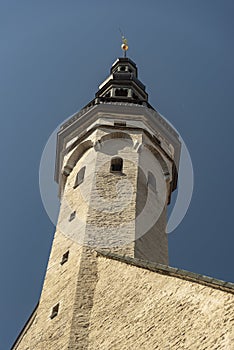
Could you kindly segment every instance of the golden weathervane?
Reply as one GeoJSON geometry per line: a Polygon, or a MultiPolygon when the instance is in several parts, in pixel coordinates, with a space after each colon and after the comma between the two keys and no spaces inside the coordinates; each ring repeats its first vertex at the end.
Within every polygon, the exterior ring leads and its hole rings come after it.
{"type": "Polygon", "coordinates": [[[119,28],[121,35],[122,39],[122,43],[121,48],[123,51],[123,56],[126,57],[126,51],[127,51],[129,47],[128,48],[127,40],[120,29],[119,28]]]}

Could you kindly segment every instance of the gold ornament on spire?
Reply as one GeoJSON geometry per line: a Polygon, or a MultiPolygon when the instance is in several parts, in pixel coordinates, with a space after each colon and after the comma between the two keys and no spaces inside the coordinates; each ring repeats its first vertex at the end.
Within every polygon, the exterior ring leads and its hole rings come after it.
{"type": "Polygon", "coordinates": [[[126,51],[127,51],[129,47],[127,41],[127,40],[120,29],[119,28],[121,35],[122,39],[122,43],[121,48],[123,50],[123,54],[125,58],[126,56],[126,51]]]}
{"type": "Polygon", "coordinates": [[[123,35],[122,38],[122,43],[121,47],[124,52],[125,52],[125,54],[128,49],[127,40],[123,35]]]}

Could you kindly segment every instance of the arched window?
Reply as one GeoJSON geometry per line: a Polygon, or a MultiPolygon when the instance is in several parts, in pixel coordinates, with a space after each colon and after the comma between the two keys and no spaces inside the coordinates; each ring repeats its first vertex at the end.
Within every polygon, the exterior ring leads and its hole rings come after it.
{"type": "Polygon", "coordinates": [[[112,172],[122,172],[123,164],[123,159],[119,157],[115,157],[111,159],[111,163],[110,170],[112,172]]]}
{"type": "Polygon", "coordinates": [[[81,168],[77,174],[74,186],[72,187],[74,188],[78,187],[84,180],[85,171],[86,167],[85,166],[81,168]]]}
{"type": "Polygon", "coordinates": [[[156,192],[156,179],[155,177],[151,171],[148,171],[148,186],[152,191],[156,192]]]}

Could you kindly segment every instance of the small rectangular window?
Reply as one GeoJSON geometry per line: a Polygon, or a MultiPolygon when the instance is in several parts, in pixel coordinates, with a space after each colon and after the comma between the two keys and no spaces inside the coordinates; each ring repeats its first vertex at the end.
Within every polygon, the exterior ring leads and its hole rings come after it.
{"type": "Polygon", "coordinates": [[[116,88],[115,91],[115,96],[122,96],[127,97],[128,95],[128,93],[129,89],[125,88],[116,88]]]}
{"type": "Polygon", "coordinates": [[[52,311],[50,317],[52,319],[58,315],[59,305],[59,303],[55,305],[52,309],[52,311]]]}
{"type": "Polygon", "coordinates": [[[61,261],[60,264],[62,265],[66,262],[68,261],[69,252],[68,250],[65,254],[64,253],[61,261]]]}
{"type": "Polygon", "coordinates": [[[80,185],[84,180],[85,171],[86,167],[85,166],[81,168],[77,174],[74,186],[73,187],[74,189],[80,185]]]}
{"type": "Polygon", "coordinates": [[[119,157],[115,157],[111,159],[110,173],[111,172],[122,172],[123,164],[123,159],[119,157]]]}
{"type": "Polygon", "coordinates": [[[156,179],[152,172],[149,171],[148,174],[148,186],[152,191],[156,192],[156,179]]]}
{"type": "Polygon", "coordinates": [[[73,219],[74,221],[74,219],[76,215],[76,211],[74,211],[70,214],[69,221],[70,223],[73,219]]]}
{"type": "Polygon", "coordinates": [[[122,127],[126,126],[126,122],[116,121],[114,121],[114,126],[118,126],[122,127]]]}

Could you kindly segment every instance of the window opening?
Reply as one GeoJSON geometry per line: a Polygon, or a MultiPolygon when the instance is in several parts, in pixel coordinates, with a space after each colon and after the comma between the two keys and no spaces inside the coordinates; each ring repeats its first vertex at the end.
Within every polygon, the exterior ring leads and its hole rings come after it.
{"type": "Polygon", "coordinates": [[[70,215],[69,220],[71,223],[72,219],[73,221],[76,215],[76,211],[73,211],[70,215]]]}
{"type": "Polygon", "coordinates": [[[128,95],[128,89],[118,88],[120,89],[116,89],[115,92],[115,96],[122,96],[127,97],[128,95]]]}
{"type": "Polygon", "coordinates": [[[69,251],[67,251],[64,255],[63,253],[62,259],[60,264],[62,265],[66,262],[68,261],[69,251]]]}
{"type": "Polygon", "coordinates": [[[133,99],[139,99],[139,98],[134,92],[132,95],[133,99]]]}
{"type": "Polygon", "coordinates": [[[123,159],[119,157],[116,157],[111,159],[111,164],[110,171],[113,172],[122,172],[123,164],[123,159]]]}
{"type": "Polygon", "coordinates": [[[124,122],[118,121],[120,122],[116,121],[114,122],[114,126],[126,126],[126,122],[124,122]]]}
{"type": "Polygon", "coordinates": [[[50,317],[52,319],[58,315],[59,305],[59,303],[55,305],[52,309],[52,311],[50,317]]]}
{"type": "Polygon", "coordinates": [[[73,187],[74,189],[80,185],[84,180],[85,171],[86,167],[85,166],[81,168],[77,174],[74,186],[73,187]]]}
{"type": "Polygon", "coordinates": [[[152,172],[150,170],[148,173],[148,185],[151,190],[155,192],[156,192],[156,179],[152,172]]]}

